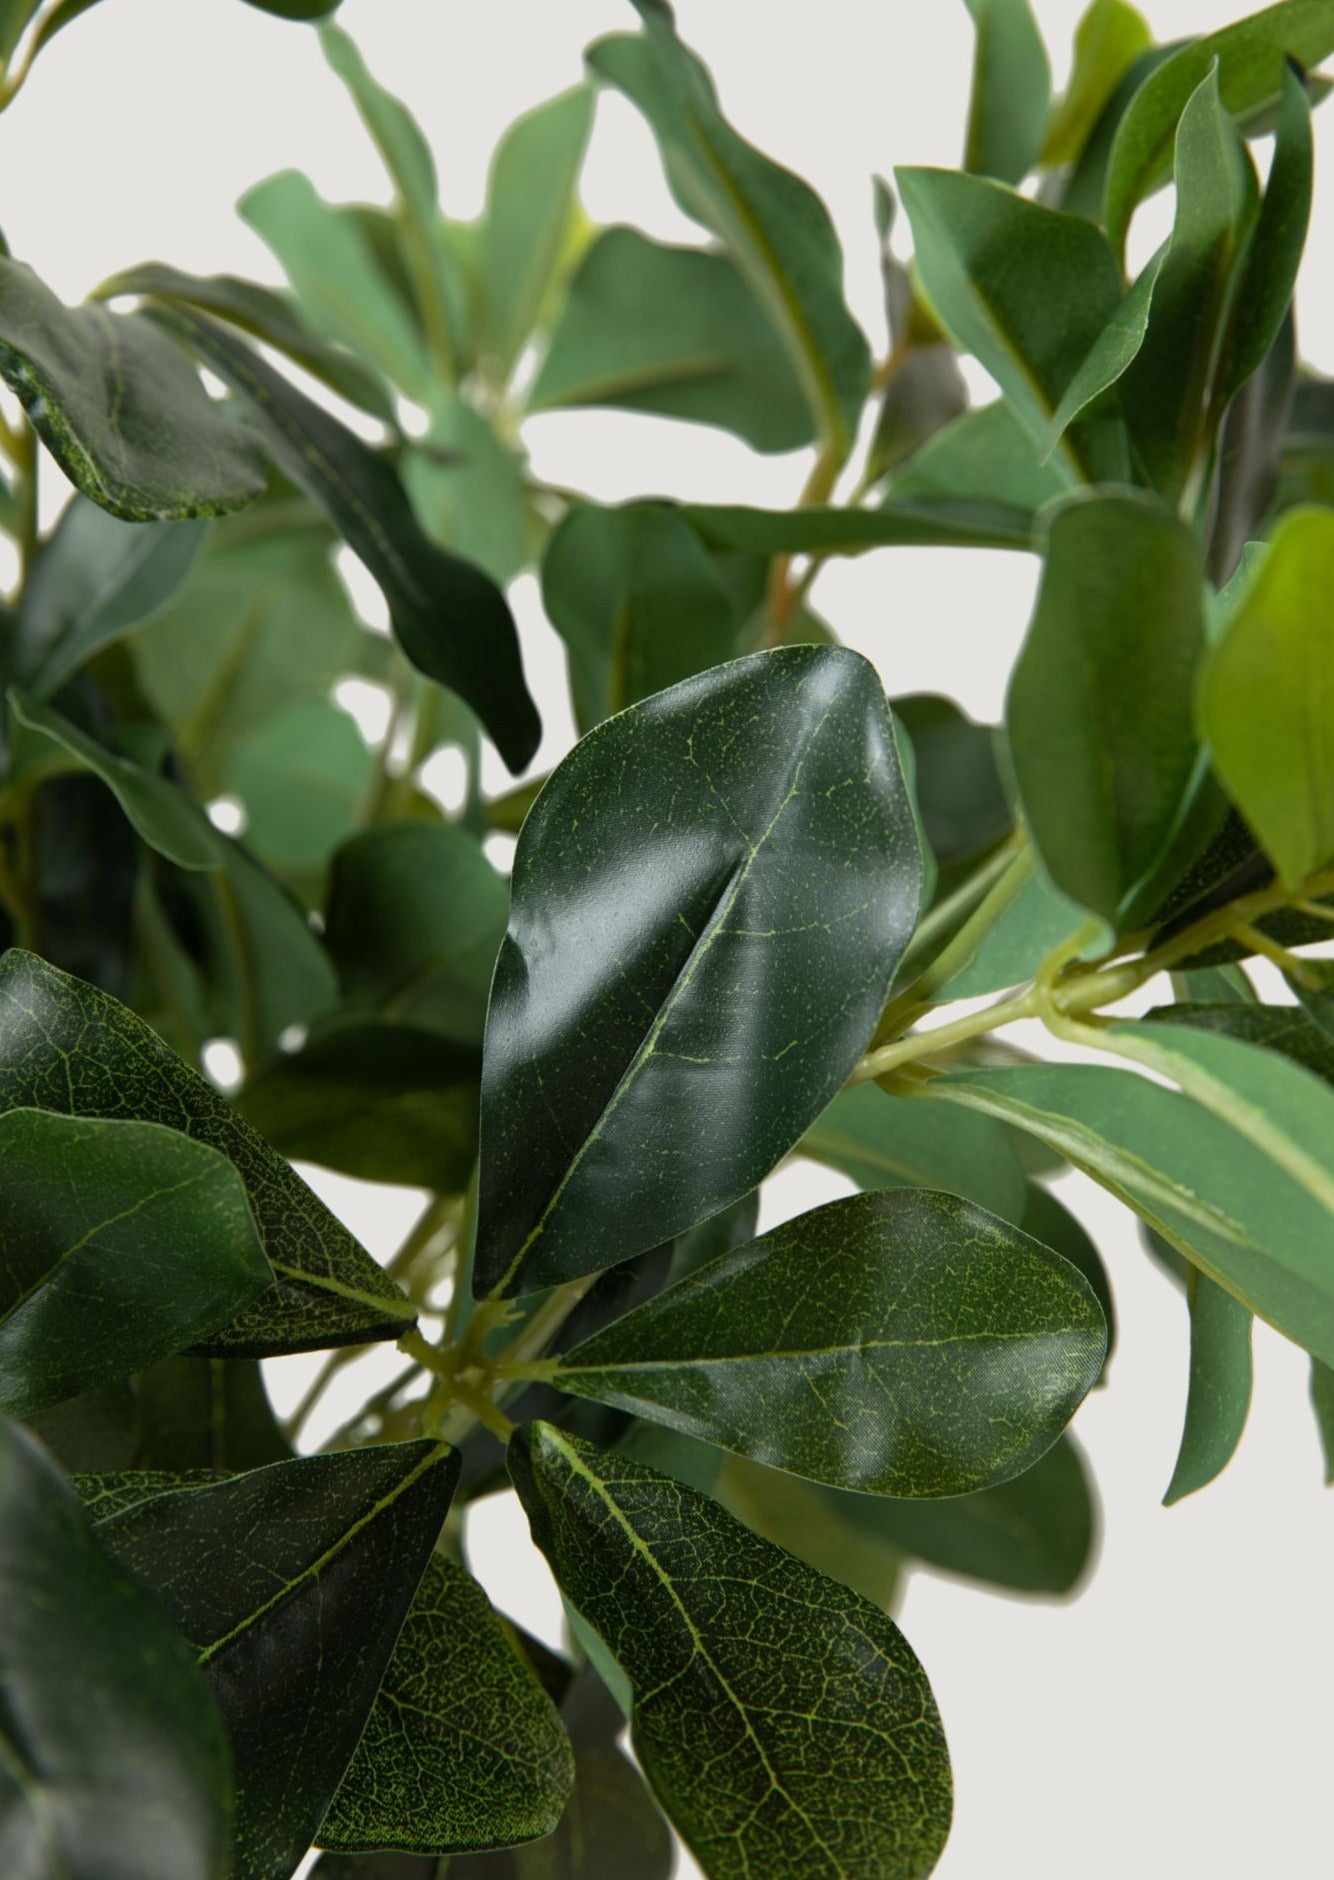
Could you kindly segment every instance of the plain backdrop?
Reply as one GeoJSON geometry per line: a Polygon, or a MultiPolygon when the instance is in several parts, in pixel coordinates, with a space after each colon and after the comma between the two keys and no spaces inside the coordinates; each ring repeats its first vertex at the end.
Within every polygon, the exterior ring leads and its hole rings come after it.
{"type": "MultiPolygon", "coordinates": [[[[1060,1186],[1105,1250],[1122,1328],[1108,1387],[1090,1400],[1075,1426],[1095,1469],[1104,1512],[1100,1559],[1080,1597],[1064,1606],[1005,1598],[925,1573],[910,1582],[901,1623],[931,1674],[952,1744],[959,1804],[941,1880],[1126,1880],[1126,1875],[1314,1880],[1331,1872],[1329,1811],[1332,1507],[1324,1488],[1301,1355],[1260,1327],[1254,1413],[1239,1456],[1217,1484],[1177,1509],[1161,1509],[1185,1402],[1185,1306],[1142,1255],[1128,1215],[1077,1178],[1060,1186]]],[[[310,34],[227,0],[105,0],[52,47],[0,128],[1,222],[12,248],[70,299],[118,268],[150,258],[277,279],[266,252],[231,213],[236,197],[276,168],[302,166],[328,198],[386,199],[386,186],[364,134],[310,34]]],[[[747,136],[813,181],[832,208],[847,249],[849,299],[880,349],[884,339],[869,177],[896,164],[958,161],[971,33],[963,0],[678,0],[679,27],[712,66],[726,110],[747,136]]],[[[476,213],[494,140],[515,114],[579,78],[586,40],[634,24],[626,0],[347,0],[341,16],[381,78],[409,101],[432,137],[450,214],[476,213]]],[[[1037,572],[1027,557],[897,550],[834,566],[819,579],[815,601],[843,637],[877,663],[889,691],[950,690],[977,716],[997,716],[1037,572]]],[[[725,436],[627,415],[552,415],[530,424],[527,441],[537,472],[606,499],[665,492],[709,500],[791,503],[806,474],[803,456],[762,460],[725,436]]],[[[585,205],[596,220],[632,219],[664,238],[701,239],[670,204],[648,133],[624,100],[603,98],[586,175],[585,205]]],[[[560,1638],[560,1604],[512,1496],[486,1504],[473,1527],[475,1565],[496,1600],[553,1642],[560,1638]]],[[[1334,171],[1323,176],[1300,306],[1306,356],[1334,371],[1334,171]]],[[[558,650],[527,578],[514,587],[532,679],[549,723],[538,766],[556,761],[571,739],[558,650]]],[[[392,1252],[422,1197],[310,1175],[375,1252],[392,1252]]],[[[843,1192],[839,1178],[796,1164],[773,1182],[767,1224],[843,1192]]],[[[1215,27],[1234,11],[1213,0],[1157,0],[1149,8],[1160,38],[1215,27]]],[[[1061,74],[1078,11],[1072,0],[1036,0],[1061,74]]],[[[269,1367],[279,1406],[293,1404],[313,1361],[294,1358],[269,1367]]],[[[1143,247],[1163,229],[1161,201],[1137,239],[1143,247]]]]}

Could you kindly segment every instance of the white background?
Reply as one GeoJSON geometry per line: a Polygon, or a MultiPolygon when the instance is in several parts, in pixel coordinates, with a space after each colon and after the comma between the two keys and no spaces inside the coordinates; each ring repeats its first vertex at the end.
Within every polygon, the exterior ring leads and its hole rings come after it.
{"type": "MultiPolygon", "coordinates": [[[[1076,1602],[1062,1607],[1002,1598],[922,1574],[911,1583],[901,1621],[933,1679],[953,1748],[959,1804],[943,1880],[1126,1880],[1127,1875],[1312,1880],[1331,1872],[1329,1683],[1334,1513],[1324,1490],[1300,1355],[1260,1328],[1253,1418],[1239,1457],[1218,1484],[1171,1512],[1158,1505],[1174,1456],[1185,1389],[1185,1308],[1140,1252],[1128,1216],[1087,1184],[1062,1188],[1109,1258],[1122,1321],[1110,1385],[1087,1404],[1076,1425],[1099,1481],[1106,1525],[1096,1574],[1076,1602]]],[[[276,279],[265,251],[231,215],[236,196],[275,168],[304,166],[329,198],[385,199],[386,190],[362,131],[309,34],[227,0],[106,0],[46,53],[28,90],[0,124],[1,222],[14,250],[71,299],[120,266],[157,257],[200,272],[228,268],[276,279]]],[[[879,349],[883,333],[868,177],[897,163],[957,161],[971,33],[961,0],[678,0],[679,26],[714,68],[725,107],[745,134],[812,180],[829,202],[846,242],[850,300],[879,349]]],[[[578,79],[586,40],[634,24],[625,0],[348,0],[341,15],[379,75],[412,103],[437,150],[448,212],[475,214],[493,141],[514,114],[578,79]]],[[[897,550],[835,567],[820,579],[816,602],[846,640],[875,660],[889,690],[948,689],[978,716],[996,716],[1031,599],[1036,569],[1023,557],[897,550]]],[[[759,459],[723,436],[619,415],[593,414],[537,420],[527,438],[538,472],[605,497],[667,492],[709,500],[791,502],[805,477],[803,458],[759,459]]],[[[669,204],[647,132],[623,100],[601,103],[584,195],[594,218],[635,220],[663,237],[698,238],[669,204]]],[[[554,1641],[560,1609],[511,1497],[487,1506],[476,1528],[476,1562],[494,1597],[554,1641]]],[[[1301,303],[1307,356],[1334,371],[1334,200],[1325,175],[1301,303]]],[[[556,650],[528,580],[515,589],[533,678],[549,722],[542,767],[569,741],[556,650]]],[[[377,1252],[391,1251],[416,1208],[413,1196],[315,1178],[377,1252]]],[[[837,1178],[795,1167],[776,1181],[770,1222],[841,1192],[837,1178]]],[[[1152,18],[1161,38],[1218,25],[1235,10],[1212,0],[1156,0],[1152,18]]],[[[1036,0],[1060,74],[1077,13],[1070,0],[1036,0]]],[[[290,1405],[309,1361],[279,1365],[274,1392],[290,1405]]]]}

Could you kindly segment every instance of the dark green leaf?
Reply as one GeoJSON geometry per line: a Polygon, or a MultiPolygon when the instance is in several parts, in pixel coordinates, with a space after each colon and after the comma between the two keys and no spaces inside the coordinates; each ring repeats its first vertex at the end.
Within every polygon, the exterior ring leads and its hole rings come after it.
{"type": "Polygon", "coordinates": [[[1302,79],[1289,67],[1285,73],[1272,163],[1262,203],[1240,274],[1225,371],[1221,377],[1220,396],[1228,400],[1260,366],[1274,345],[1289,310],[1308,229],[1312,202],[1314,157],[1311,102],[1302,79]]]}
{"type": "Polygon", "coordinates": [[[1164,1503],[1171,1505],[1213,1481],[1231,1459],[1241,1439],[1249,1413],[1252,1385],[1252,1315],[1245,1305],[1193,1266],[1186,1275],[1191,1327],[1189,1382],[1182,1441],[1164,1503]]]}
{"type": "Polygon", "coordinates": [[[583,405],[606,405],[721,426],[763,451],[791,450],[811,441],[811,414],[783,344],[743,273],[726,254],[664,245],[629,227],[614,227],[599,235],[578,267],[528,402],[533,411],[583,405]]]}
{"type": "Polygon", "coordinates": [[[375,760],[355,720],[332,701],[310,700],[274,716],[235,747],[225,777],[228,793],[240,798],[246,813],[246,842],[267,865],[284,873],[322,869],[331,850],[348,837],[360,821],[375,778],[375,760]]]}
{"type": "Polygon", "coordinates": [[[263,461],[255,436],[211,402],[191,363],[174,343],[140,315],[115,315],[96,305],[68,310],[25,265],[0,257],[0,376],[19,398],[32,424],[73,483],[97,504],[132,523],[224,514],[244,507],[261,495],[265,485],[263,461]]]}
{"type": "Polygon", "coordinates": [[[0,1408],[21,1416],[86,1391],[194,1344],[232,1320],[273,1282],[239,1175],[217,1151],[154,1123],[92,1119],[33,1109],[13,1109],[0,1116],[0,1160],[6,1175],[0,1195],[0,1408]]]}
{"type": "Polygon", "coordinates": [[[1044,462],[1072,424],[1092,407],[1101,397],[1124,378],[1143,348],[1153,307],[1155,291],[1168,251],[1165,245],[1142,270],[1095,341],[1068,385],[1045,433],[1041,446],[1044,462]]]}
{"type": "Polygon", "coordinates": [[[875,509],[808,508],[776,510],[730,506],[685,505],[682,513],[710,547],[750,554],[856,555],[878,547],[911,546],[943,547],[954,546],[1031,550],[1033,546],[1031,513],[1003,500],[948,499],[900,500],[892,493],[875,509]]]}
{"type": "Polygon", "coordinates": [[[1149,499],[1127,494],[1083,498],[1058,511],[1051,523],[1043,582],[1032,623],[1011,682],[1006,714],[1010,751],[1024,812],[1047,873],[1059,890],[1114,924],[1123,902],[1166,849],[1198,760],[1191,712],[1195,667],[1204,645],[1203,572],[1199,542],[1185,525],[1149,499]]]}
{"type": "Polygon", "coordinates": [[[837,1876],[874,1873],[884,1880],[914,1880],[931,1872],[948,1831],[951,1803],[947,1752],[926,1677],[896,1626],[870,1604],[749,1532],[710,1500],[646,1468],[537,1425],[520,1432],[511,1446],[511,1468],[534,1533],[568,1597],[618,1661],[634,1690],[633,1738],[638,1758],[663,1805],[712,1880],[735,1880],[762,1873],[769,1880],[837,1880],[837,1876]]]}
{"type": "Polygon", "coordinates": [[[342,0],[246,0],[246,3],[282,18],[304,22],[325,18],[338,9],[342,0]]]}
{"type": "Polygon", "coordinates": [[[1329,600],[1334,591],[1334,510],[1300,509],[1280,521],[1268,551],[1206,659],[1199,685],[1199,722],[1222,781],[1286,881],[1295,886],[1334,857],[1334,689],[1329,684],[1329,600]]]}
{"type": "Polygon", "coordinates": [[[413,1316],[402,1294],[290,1169],[235,1113],[231,1106],[175,1055],[127,1007],[28,954],[12,949],[0,963],[0,1109],[37,1107],[65,1114],[156,1122],[180,1131],[226,1156],[241,1174],[277,1285],[208,1342],[221,1354],[260,1355],[399,1336],[413,1316]]]}
{"type": "Polygon", "coordinates": [[[508,900],[507,888],[472,836],[452,825],[422,821],[382,825],[352,838],[334,856],[326,912],[326,940],[349,1004],[400,1024],[434,1032],[463,1044],[480,1044],[496,955],[504,937],[508,900]]]}
{"type": "Polygon", "coordinates": [[[503,381],[509,377],[522,349],[539,320],[578,211],[576,187],[592,122],[593,94],[582,85],[559,95],[518,118],[506,131],[492,161],[478,251],[484,341],[503,381]]]}
{"type": "Polygon", "coordinates": [[[91,1534],[77,1499],[30,1436],[7,1421],[0,1425],[0,1673],[6,1697],[0,1729],[0,1839],[10,1880],[122,1875],[140,1880],[213,1880],[230,1871],[228,1810],[231,1786],[226,1737],[206,1684],[171,1621],[112,1564],[91,1534]]]}
{"type": "Polygon", "coordinates": [[[7,65],[18,46],[30,22],[40,8],[41,0],[0,0],[0,64],[7,65]]]}
{"type": "MultiPolygon", "coordinates": [[[[1290,315],[1283,323],[1269,353],[1232,399],[1218,437],[1215,491],[1209,526],[1208,569],[1215,586],[1226,584],[1230,596],[1234,580],[1247,578],[1252,557],[1263,552],[1257,538],[1275,507],[1283,476],[1285,435],[1297,376],[1295,325],[1290,315]]],[[[1226,801],[1214,786],[1226,809],[1226,801]]]]}
{"type": "Polygon", "coordinates": [[[1016,1155],[1003,1129],[986,1119],[969,1117],[965,1129],[942,1128],[939,1114],[930,1107],[909,1099],[888,1096],[873,1084],[863,1084],[841,1092],[798,1144],[798,1152],[844,1173],[864,1191],[898,1187],[942,1189],[961,1196],[1006,1219],[1017,1220],[1025,1201],[1025,1181],[1016,1155]]]}
{"type": "Polygon", "coordinates": [[[1052,1444],[1101,1371],[1106,1341],[1104,1318],[1086,1283],[1067,1262],[1005,1223],[953,1195],[927,1190],[890,1189],[836,1200],[707,1265],[555,1361],[554,1379],[564,1390],[593,1397],[792,1473],[860,1492],[910,1496],[962,1494],[1020,1474],[1052,1444]]]}
{"type": "Polygon", "coordinates": [[[1053,110],[1041,159],[1045,166],[1072,163],[1079,157],[1104,110],[1134,63],[1152,44],[1150,29],[1138,11],[1123,0],[1092,0],[1076,29],[1071,75],[1065,91],[1053,110]]]}
{"type": "MultiPolygon", "coordinates": [[[[1102,1310],[1107,1326],[1107,1357],[1109,1361],[1115,1341],[1115,1310],[1109,1279],[1098,1250],[1078,1219],[1038,1181],[1030,1181],[1025,1205],[1016,1222],[1033,1238],[1060,1254],[1083,1274],[1102,1310]]],[[[1014,1140],[1007,1131],[1007,1141],[1014,1140]]]]}
{"type": "MultiPolygon", "coordinates": [[[[449,1880],[627,1880],[670,1880],[676,1866],[673,1836],[633,1765],[613,1744],[597,1744],[577,1751],[575,1789],[555,1834],[543,1842],[498,1855],[467,1857],[450,1862],[449,1880]]],[[[338,1880],[337,1874],[317,1875],[317,1880],[338,1880]]]]}
{"type": "Polygon", "coordinates": [[[870,666],[844,650],[795,647],[754,655],[685,682],[597,727],[557,771],[526,820],[515,859],[510,926],[496,969],[486,1035],[477,1291],[529,1291],[602,1268],[659,1243],[749,1192],[827,1106],[867,1042],[916,919],[921,877],[917,838],[883,694],[870,666]],[[534,1109],[561,1117],[561,1132],[532,1132],[534,1109]]]}
{"type": "Polygon", "coordinates": [[[804,182],[748,145],[720,114],[711,80],[700,63],[675,36],[669,11],[656,0],[634,0],[643,20],[642,38],[618,36],[600,41],[587,54],[596,73],[625,92],[647,117],[658,140],[671,187],[683,209],[717,233],[764,303],[787,345],[820,433],[837,454],[845,453],[854,436],[871,377],[868,343],[847,310],[842,291],[842,254],[825,205],[804,182]]]}
{"type": "Polygon", "coordinates": [[[445,1445],[423,1441],[279,1463],[211,1486],[179,1488],[97,1523],[97,1536],[168,1612],[199,1656],[231,1736],[236,1782],[237,1880],[286,1880],[304,1855],[351,1759],[448,1507],[459,1464],[445,1445]]]}
{"type": "Polygon", "coordinates": [[[1107,176],[1103,220],[1115,247],[1122,248],[1133,210],[1142,197],[1167,179],[1178,123],[1189,100],[1217,63],[1222,106],[1234,117],[1248,117],[1281,97],[1288,58],[1307,68],[1315,65],[1334,51],[1334,4],[1329,0],[1284,0],[1240,21],[1187,43],[1157,66],[1137,89],[1117,128],[1107,176]]]}
{"type": "Polygon", "coordinates": [[[1244,1003],[1231,1000],[1220,1003],[1185,1003],[1156,1008],[1145,1016],[1148,1020],[1186,1026],[1236,1039],[1277,1052],[1334,1085],[1334,1040],[1306,1010],[1293,1005],[1269,1006],[1247,999],[1244,1003]]]}
{"type": "Polygon", "coordinates": [[[340,1851],[391,1850],[433,1854],[502,1847],[548,1835],[556,1828],[571,1790],[575,1770],[569,1744],[552,1704],[518,1654],[481,1589],[463,1569],[437,1553],[431,1556],[357,1748],[317,1836],[320,1846],[340,1851]]]}
{"type": "Polygon", "coordinates": [[[1031,546],[1033,512],[1068,493],[1068,480],[1054,465],[1041,463],[1034,439],[1007,402],[1001,401],[964,413],[930,440],[888,483],[882,505],[891,512],[918,506],[927,513],[933,503],[944,517],[953,503],[963,514],[970,503],[983,515],[986,506],[1013,511],[1015,524],[1023,529],[1026,546],[1031,546]]]}
{"type": "Polygon", "coordinates": [[[908,734],[913,749],[915,794],[925,836],[942,870],[975,860],[1011,830],[1013,815],[997,764],[1000,733],[993,727],[974,724],[952,700],[931,693],[897,697],[892,701],[896,718],[908,734]]]}
{"type": "Polygon", "coordinates": [[[188,1487],[210,1486],[222,1478],[219,1472],[207,1469],[180,1471],[161,1469],[128,1469],[111,1471],[75,1474],[70,1480],[90,1519],[95,1523],[111,1519],[164,1493],[188,1487]]]}
{"type": "Polygon", "coordinates": [[[1334,1369],[1317,1359],[1312,1359],[1310,1376],[1310,1396],[1320,1435],[1324,1459],[1326,1484],[1334,1483],[1334,1369]]]}
{"type": "Polygon", "coordinates": [[[1050,101],[1050,68],[1045,45],[1027,0],[965,0],[975,24],[976,38],[965,160],[965,169],[1016,185],[1028,174],[1046,141],[1050,101]]]}
{"type": "Polygon", "coordinates": [[[203,541],[207,525],[200,523],[124,524],[84,498],[75,497],[41,553],[23,590],[16,641],[15,677],[20,685],[39,701],[52,697],[94,654],[163,611],[185,581],[203,541]]]}

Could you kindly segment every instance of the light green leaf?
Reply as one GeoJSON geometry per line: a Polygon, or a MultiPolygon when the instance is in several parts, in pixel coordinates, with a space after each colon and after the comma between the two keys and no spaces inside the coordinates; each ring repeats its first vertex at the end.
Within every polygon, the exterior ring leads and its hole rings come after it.
{"type": "Polygon", "coordinates": [[[916,919],[921,880],[918,841],[883,693],[872,668],[845,649],[790,647],[736,661],[674,687],[596,727],[548,782],[524,825],[515,861],[509,930],[496,969],[486,1034],[476,1290],[528,1292],[612,1265],[671,1237],[749,1192],[827,1106],[864,1048],[916,919]],[[535,1106],[562,1116],[560,1134],[531,1130],[535,1106]]]}
{"type": "Polygon", "coordinates": [[[960,1196],[1005,1219],[1019,1221],[1025,1203],[1025,1178],[1005,1131],[984,1118],[967,1115],[965,1128],[942,1127],[940,1115],[929,1106],[888,1095],[871,1083],[843,1090],[797,1145],[797,1152],[844,1173],[863,1190],[904,1187],[941,1189],[960,1196]]]}
{"type": "Polygon", "coordinates": [[[332,849],[355,829],[374,780],[375,761],[354,719],[331,701],[308,700],[272,717],[235,746],[224,773],[224,789],[240,798],[246,808],[246,841],[267,864],[282,872],[321,868],[332,849]]]}
{"type": "Polygon", "coordinates": [[[1219,639],[1210,648],[1200,675],[1197,704],[1199,725],[1224,786],[1272,858],[1283,880],[1295,886],[1334,858],[1334,677],[1329,656],[1334,575],[1334,511],[1303,507],[1284,517],[1275,530],[1270,549],[1249,580],[1219,639]]]}
{"type": "Polygon", "coordinates": [[[1076,29],[1071,75],[1065,91],[1053,110],[1041,159],[1044,167],[1073,163],[1080,155],[1108,103],[1139,56],[1153,44],[1150,29],[1138,11],[1123,0],[1092,0],[1076,29]]]}
{"type": "Polygon", "coordinates": [[[659,244],[631,227],[612,227],[596,237],[577,269],[527,403],[533,412],[587,405],[628,409],[725,427],[761,451],[792,450],[811,441],[813,423],[803,391],[778,332],[738,266],[724,253],[659,244]]]}
{"type": "Polygon", "coordinates": [[[965,0],[974,21],[976,38],[964,169],[1016,185],[1035,164],[1046,139],[1050,100],[1050,66],[1042,37],[1028,0],[965,0]]]}
{"type": "Polygon", "coordinates": [[[932,998],[945,1001],[976,998],[1029,982],[1050,952],[1074,935],[1081,924],[1081,907],[1060,892],[1039,872],[1034,872],[1017,872],[1013,898],[996,911],[996,918],[959,954],[952,976],[933,989],[932,998]]]}
{"type": "Polygon", "coordinates": [[[431,426],[423,439],[405,451],[400,463],[402,477],[419,521],[430,539],[467,557],[502,587],[520,572],[529,558],[532,529],[521,457],[500,439],[489,422],[467,402],[451,393],[436,397],[431,426]]]}
{"type": "Polygon", "coordinates": [[[211,402],[192,364],[172,341],[141,315],[115,315],[96,305],[68,310],[25,265],[0,256],[0,376],[21,401],[30,422],[70,480],[96,504],[129,522],[163,521],[225,514],[245,507],[263,493],[266,479],[263,455],[253,431],[211,402]]]}
{"type": "Polygon", "coordinates": [[[1163,1501],[1170,1506],[1212,1482],[1230,1461],[1242,1437],[1249,1412],[1252,1386],[1252,1315],[1245,1305],[1192,1266],[1186,1276],[1191,1328],[1189,1383],[1182,1439],[1172,1478],[1163,1501]]]}
{"type": "Polygon", "coordinates": [[[873,1872],[883,1880],[916,1880],[932,1871],[948,1830],[952,1802],[946,1748],[926,1677],[896,1626],[875,1607],[750,1532],[712,1501],[648,1469],[538,1424],[517,1433],[509,1463],[538,1544],[546,1554],[566,1595],[620,1663],[634,1690],[633,1741],[639,1761],[664,1807],[712,1880],[739,1880],[762,1873],[770,1880],[830,1880],[873,1872]]]}
{"type": "Polygon", "coordinates": [[[807,184],[751,147],[722,117],[708,73],[675,35],[669,11],[656,0],[634,0],[643,20],[642,37],[617,36],[597,42],[587,54],[595,73],[624,91],[647,117],[662,150],[668,180],[682,208],[719,236],[769,311],[790,352],[820,434],[834,453],[842,456],[850,446],[870,383],[870,354],[865,338],[848,311],[842,292],[842,253],[828,211],[807,184]]]}
{"type": "Polygon", "coordinates": [[[1099,1376],[1107,1343],[1104,1317],[1083,1277],[1061,1258],[973,1204],[933,1190],[889,1189],[832,1202],[710,1263],[550,1363],[551,1378],[565,1391],[603,1401],[794,1474],[860,1492],[906,1496],[963,1494],[1020,1474],[1049,1447],[1099,1376]]]}
{"type": "Polygon", "coordinates": [[[1006,401],[997,402],[963,413],[926,443],[888,483],[882,505],[891,512],[916,504],[925,509],[935,502],[946,515],[945,504],[1003,505],[1020,516],[1027,514],[1026,545],[1031,546],[1033,512],[1068,493],[1068,481],[1058,468],[1041,461],[1032,436],[1006,401]]]}
{"type": "Polygon", "coordinates": [[[356,1750],[316,1837],[321,1847],[346,1852],[391,1849],[425,1854],[501,1848],[547,1835],[556,1830],[574,1780],[574,1758],[554,1706],[523,1662],[479,1585],[461,1568],[437,1553],[431,1556],[356,1750]]]}
{"type": "Polygon", "coordinates": [[[204,1680],[170,1619],[111,1562],[93,1537],[77,1500],[36,1441],[8,1420],[0,1424],[0,1677],[6,1694],[0,1744],[6,1770],[0,1807],[6,1870],[16,1880],[49,1876],[135,1875],[136,1880],[213,1880],[230,1871],[230,1769],[226,1733],[204,1680]]]}
{"type": "Polygon", "coordinates": [[[277,1283],[266,1295],[208,1340],[210,1349],[225,1355],[248,1356],[397,1337],[412,1323],[412,1311],[402,1294],[283,1161],[236,1114],[232,1106],[163,1044],[142,1020],[110,996],[63,973],[32,955],[12,948],[0,962],[0,1111],[34,1107],[72,1116],[138,1119],[176,1129],[224,1155],[239,1171],[277,1283]]]}

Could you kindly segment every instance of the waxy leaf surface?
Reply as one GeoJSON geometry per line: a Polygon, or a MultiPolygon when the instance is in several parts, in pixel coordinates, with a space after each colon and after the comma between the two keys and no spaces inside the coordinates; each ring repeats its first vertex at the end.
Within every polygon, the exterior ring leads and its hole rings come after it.
{"type": "Polygon", "coordinates": [[[515,860],[509,930],[496,967],[484,1051],[480,1216],[475,1290],[530,1291],[608,1266],[658,1244],[746,1194],[799,1139],[843,1083],[870,1035],[917,916],[922,861],[884,697],[872,668],[846,650],[793,647],[738,660],[672,688],[594,729],[550,779],[525,823],[515,860]]]}

